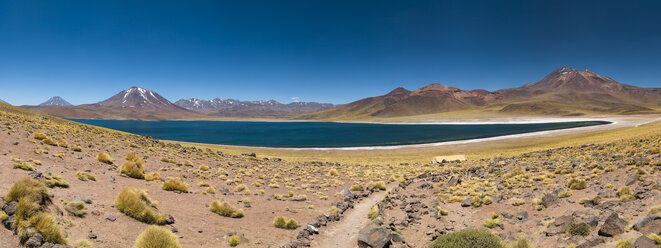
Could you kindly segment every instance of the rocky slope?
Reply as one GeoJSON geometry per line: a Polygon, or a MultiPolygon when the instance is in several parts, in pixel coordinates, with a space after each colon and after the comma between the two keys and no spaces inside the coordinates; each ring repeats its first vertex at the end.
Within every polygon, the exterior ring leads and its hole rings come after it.
{"type": "Polygon", "coordinates": [[[605,76],[601,76],[588,70],[579,71],[566,67],[561,67],[554,71],[538,82],[524,85],[518,88],[500,90],[491,92],[484,90],[464,90],[435,83],[430,84],[414,91],[398,88],[385,95],[367,98],[317,113],[300,116],[305,119],[343,119],[381,117],[406,116],[468,110],[491,110],[495,109],[503,113],[557,115],[582,115],[588,113],[623,114],[653,112],[652,108],[661,106],[661,88],[641,88],[619,83],[605,76]]]}

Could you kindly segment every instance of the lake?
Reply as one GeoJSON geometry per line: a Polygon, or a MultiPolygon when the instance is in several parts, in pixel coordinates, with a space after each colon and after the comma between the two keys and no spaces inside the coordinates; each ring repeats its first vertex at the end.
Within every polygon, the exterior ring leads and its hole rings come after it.
{"type": "Polygon", "coordinates": [[[294,148],[313,148],[383,146],[431,143],[492,137],[506,135],[607,124],[611,122],[599,121],[588,121],[526,124],[377,124],[355,123],[317,122],[269,122],[247,121],[147,121],[117,120],[73,119],[78,122],[166,140],[214,144],[267,147],[294,148]]]}

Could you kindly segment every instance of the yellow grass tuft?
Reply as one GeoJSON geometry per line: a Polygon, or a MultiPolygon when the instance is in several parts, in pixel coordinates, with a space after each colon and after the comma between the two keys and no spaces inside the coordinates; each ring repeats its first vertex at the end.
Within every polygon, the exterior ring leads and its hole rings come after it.
{"type": "Polygon", "coordinates": [[[182,179],[177,177],[168,177],[164,183],[163,181],[162,188],[163,190],[170,191],[184,192],[188,192],[189,185],[182,181],[182,179]]]}
{"type": "Polygon", "coordinates": [[[112,159],[108,153],[102,152],[104,153],[100,153],[97,157],[97,160],[104,163],[108,164],[112,164],[114,163],[112,159]]]}
{"type": "Polygon", "coordinates": [[[178,237],[168,230],[167,229],[155,226],[149,226],[138,238],[134,246],[136,248],[180,248],[182,247],[178,241],[178,237]]]}
{"type": "Polygon", "coordinates": [[[123,190],[115,199],[115,205],[119,211],[142,222],[149,224],[166,224],[166,217],[163,213],[158,213],[155,208],[155,204],[147,195],[146,190],[140,190],[130,187],[123,190]]]}

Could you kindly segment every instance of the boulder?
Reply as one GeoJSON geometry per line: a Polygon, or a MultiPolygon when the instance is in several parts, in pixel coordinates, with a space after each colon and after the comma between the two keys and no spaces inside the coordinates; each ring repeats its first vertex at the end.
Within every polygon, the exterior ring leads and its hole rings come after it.
{"type": "Polygon", "coordinates": [[[553,204],[558,201],[558,197],[556,194],[548,193],[542,197],[542,205],[546,208],[547,208],[553,204]]]}
{"type": "Polygon", "coordinates": [[[16,208],[17,202],[15,201],[11,201],[13,202],[10,202],[6,205],[4,206],[4,210],[7,215],[14,215],[16,208]]]}
{"type": "Polygon", "coordinates": [[[33,248],[40,247],[42,244],[43,240],[43,236],[39,233],[35,232],[36,233],[32,233],[28,234],[28,237],[24,244],[25,247],[33,248]]]}
{"type": "Polygon", "coordinates": [[[661,216],[653,215],[649,215],[638,221],[635,225],[634,223],[633,229],[640,232],[641,233],[646,234],[653,233],[657,234],[661,234],[661,216]]]}
{"type": "Polygon", "coordinates": [[[633,246],[633,248],[658,248],[656,242],[648,238],[644,235],[643,235],[636,239],[636,240],[633,246]]]}
{"type": "Polygon", "coordinates": [[[521,213],[517,214],[516,218],[519,220],[524,220],[528,218],[528,214],[527,211],[522,211],[524,212],[519,212],[521,213]]]}
{"type": "Polygon", "coordinates": [[[605,243],[605,240],[601,238],[596,238],[589,240],[577,246],[576,248],[586,248],[595,247],[597,246],[605,243]]]}
{"type": "Polygon", "coordinates": [[[465,199],[461,204],[462,207],[469,207],[471,206],[471,202],[473,198],[474,197],[469,197],[465,199]]]}
{"type": "Polygon", "coordinates": [[[626,180],[625,185],[628,186],[632,185],[633,184],[638,180],[638,176],[637,173],[630,173],[626,180]]]}
{"type": "Polygon", "coordinates": [[[598,234],[601,236],[612,237],[620,234],[624,232],[624,228],[626,227],[627,223],[625,220],[621,219],[617,213],[613,212],[605,221],[601,228],[599,229],[598,234]]]}
{"type": "Polygon", "coordinates": [[[354,198],[354,194],[352,193],[351,192],[351,191],[347,189],[344,189],[340,192],[344,197],[349,198],[354,198]]]}
{"type": "Polygon", "coordinates": [[[550,236],[558,234],[565,233],[570,224],[573,222],[573,217],[570,215],[565,215],[567,216],[562,216],[555,219],[554,223],[550,225],[547,229],[546,234],[548,236],[550,236]]]}
{"type": "Polygon", "coordinates": [[[385,248],[390,246],[391,242],[391,238],[390,231],[386,228],[379,225],[375,223],[371,223],[362,229],[361,229],[358,236],[358,247],[363,248],[385,248]]]}

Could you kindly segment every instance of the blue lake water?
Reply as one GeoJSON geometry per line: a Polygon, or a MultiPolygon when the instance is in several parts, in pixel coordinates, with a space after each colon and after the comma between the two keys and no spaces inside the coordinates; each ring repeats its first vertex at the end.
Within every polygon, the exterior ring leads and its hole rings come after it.
{"type": "Polygon", "coordinates": [[[375,124],[353,123],[317,122],[263,122],[241,121],[149,121],[74,119],[74,121],[151,137],[159,139],[190,142],[215,144],[249,146],[301,148],[318,147],[345,147],[378,146],[419,144],[482,138],[541,131],[607,124],[603,121],[590,121],[528,124],[375,124]]]}

